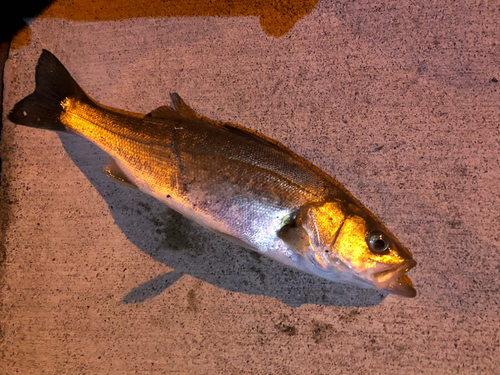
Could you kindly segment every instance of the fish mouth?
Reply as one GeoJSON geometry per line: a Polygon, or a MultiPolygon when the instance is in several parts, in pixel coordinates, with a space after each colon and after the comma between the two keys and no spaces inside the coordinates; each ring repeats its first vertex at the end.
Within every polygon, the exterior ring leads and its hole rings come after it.
{"type": "Polygon", "coordinates": [[[412,259],[408,259],[408,260],[389,269],[376,273],[371,276],[373,282],[377,287],[377,288],[385,290],[390,293],[406,297],[416,297],[416,291],[413,287],[410,279],[405,273],[417,265],[416,261],[412,259]]]}

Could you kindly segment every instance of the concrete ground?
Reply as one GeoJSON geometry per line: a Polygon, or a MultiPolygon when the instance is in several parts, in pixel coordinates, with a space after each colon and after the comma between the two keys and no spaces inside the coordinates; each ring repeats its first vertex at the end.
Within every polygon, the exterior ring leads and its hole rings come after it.
{"type": "Polygon", "coordinates": [[[194,11],[149,12],[146,6],[99,19],[100,10],[57,2],[14,39],[5,68],[4,107],[7,111],[34,88],[34,66],[43,48],[55,53],[90,96],[107,105],[143,114],[169,102],[169,93],[176,91],[201,114],[214,119],[238,123],[275,138],[331,174],[371,209],[411,251],[419,265],[409,273],[419,294],[412,300],[328,282],[287,268],[224,241],[143,194],[114,183],[101,172],[108,159],[99,149],[76,137],[15,126],[5,119],[1,142],[2,171],[2,242],[7,254],[2,269],[0,374],[499,374],[500,359],[500,213],[499,181],[500,115],[500,9],[497,2],[458,0],[453,2],[399,1],[335,1],[274,3],[242,2],[217,4],[197,17],[195,0],[178,3],[194,11]]]}

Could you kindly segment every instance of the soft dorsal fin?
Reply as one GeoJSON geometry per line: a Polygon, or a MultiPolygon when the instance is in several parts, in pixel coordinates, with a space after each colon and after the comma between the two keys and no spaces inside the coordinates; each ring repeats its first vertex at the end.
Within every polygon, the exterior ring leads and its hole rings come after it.
{"type": "Polygon", "coordinates": [[[147,117],[162,118],[169,119],[184,119],[199,120],[200,116],[190,107],[189,107],[177,93],[171,93],[171,97],[173,108],[170,106],[162,106],[154,110],[145,116],[147,117]]]}
{"type": "Polygon", "coordinates": [[[189,107],[177,93],[172,93],[171,96],[172,101],[174,109],[184,118],[189,119],[195,120],[199,120],[200,116],[190,107],[189,107]]]}
{"type": "Polygon", "coordinates": [[[146,115],[146,117],[160,118],[169,119],[176,119],[180,120],[184,118],[170,106],[161,106],[146,115]]]}
{"type": "Polygon", "coordinates": [[[104,168],[104,172],[112,179],[117,182],[123,185],[136,189],[138,189],[138,187],[132,182],[129,179],[114,159],[110,157],[110,159],[108,165],[104,168]]]}

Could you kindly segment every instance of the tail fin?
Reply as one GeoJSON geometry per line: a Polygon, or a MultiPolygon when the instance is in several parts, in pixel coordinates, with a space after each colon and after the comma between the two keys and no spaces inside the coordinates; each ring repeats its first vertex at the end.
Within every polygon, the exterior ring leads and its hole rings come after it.
{"type": "Polygon", "coordinates": [[[46,50],[43,50],[36,67],[36,86],[34,92],[16,104],[8,116],[9,120],[17,124],[23,125],[36,128],[64,131],[66,127],[60,121],[60,116],[63,110],[61,103],[67,98],[73,98],[87,102],[92,101],[79,86],[59,60],[53,54],[46,50]]]}

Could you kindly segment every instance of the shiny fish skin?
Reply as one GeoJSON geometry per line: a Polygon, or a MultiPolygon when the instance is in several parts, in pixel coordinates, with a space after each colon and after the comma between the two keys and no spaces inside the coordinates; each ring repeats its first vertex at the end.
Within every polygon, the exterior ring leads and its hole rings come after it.
{"type": "Polygon", "coordinates": [[[336,181],[314,166],[275,141],[233,124],[218,123],[198,115],[176,94],[172,94],[173,107],[161,107],[142,118],[123,114],[103,107],[89,98],[74,81],[60,62],[49,51],[43,51],[37,66],[35,92],[18,103],[8,116],[10,120],[21,125],[73,133],[88,139],[109,154],[113,160],[106,170],[110,177],[153,196],[178,212],[230,240],[294,268],[334,281],[352,284],[366,288],[383,289],[391,293],[413,297],[416,293],[405,273],[416,264],[411,255],[377,219],[336,181]]]}

